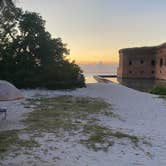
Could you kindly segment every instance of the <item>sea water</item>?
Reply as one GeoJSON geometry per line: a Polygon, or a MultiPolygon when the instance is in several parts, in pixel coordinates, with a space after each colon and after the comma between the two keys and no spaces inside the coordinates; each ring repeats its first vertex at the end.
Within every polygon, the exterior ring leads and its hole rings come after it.
{"type": "Polygon", "coordinates": [[[84,73],[86,81],[86,83],[96,83],[96,81],[93,77],[93,76],[98,75],[116,75],[117,71],[117,69],[118,65],[116,64],[106,64],[101,63],[97,64],[84,64],[80,65],[80,66],[84,73]]]}
{"type": "MultiPolygon", "coordinates": [[[[149,92],[154,86],[159,85],[166,86],[166,81],[164,80],[145,79],[119,79],[115,77],[107,77],[105,78],[115,83],[117,83],[133,89],[145,92],[149,92]]],[[[116,64],[105,64],[99,63],[101,64],[88,64],[80,65],[80,66],[84,73],[86,81],[86,83],[97,83],[97,82],[93,77],[93,76],[98,75],[117,75],[117,71],[118,65],[116,64]]]]}

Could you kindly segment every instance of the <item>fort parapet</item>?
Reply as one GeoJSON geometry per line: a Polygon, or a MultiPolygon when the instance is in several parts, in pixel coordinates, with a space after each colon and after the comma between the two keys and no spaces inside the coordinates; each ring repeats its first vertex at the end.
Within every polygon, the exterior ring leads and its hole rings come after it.
{"type": "Polygon", "coordinates": [[[166,45],[165,43],[163,44],[158,46],[150,47],[142,47],[128,48],[119,50],[119,67],[117,73],[118,77],[123,78],[137,78],[156,79],[166,79],[166,45]]]}

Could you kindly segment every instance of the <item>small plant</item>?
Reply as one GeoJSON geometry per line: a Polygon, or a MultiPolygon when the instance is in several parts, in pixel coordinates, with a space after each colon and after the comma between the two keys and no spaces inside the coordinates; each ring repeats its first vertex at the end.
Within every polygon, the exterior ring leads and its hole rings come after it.
{"type": "Polygon", "coordinates": [[[27,149],[32,148],[40,146],[39,145],[35,140],[31,138],[27,140],[21,139],[19,136],[19,132],[21,131],[17,130],[13,130],[9,131],[1,131],[0,134],[0,154],[2,158],[2,154],[8,151],[11,147],[15,148],[16,146],[17,150],[19,148],[29,148],[27,149]]]}
{"type": "Polygon", "coordinates": [[[17,131],[1,131],[0,134],[0,154],[7,151],[10,146],[16,144],[18,141],[17,142],[18,138],[17,131]]]}
{"type": "Polygon", "coordinates": [[[82,140],[81,139],[81,143],[85,145],[86,147],[95,151],[97,151],[102,150],[107,152],[110,146],[111,147],[114,143],[114,139],[122,139],[127,138],[129,140],[137,147],[140,140],[139,141],[139,137],[118,131],[113,131],[112,129],[99,125],[95,124],[91,125],[89,124],[84,126],[84,134],[88,136],[88,139],[82,140]]]}
{"type": "Polygon", "coordinates": [[[166,95],[166,86],[158,85],[156,85],[151,91],[150,89],[150,93],[160,95],[166,95]]]}

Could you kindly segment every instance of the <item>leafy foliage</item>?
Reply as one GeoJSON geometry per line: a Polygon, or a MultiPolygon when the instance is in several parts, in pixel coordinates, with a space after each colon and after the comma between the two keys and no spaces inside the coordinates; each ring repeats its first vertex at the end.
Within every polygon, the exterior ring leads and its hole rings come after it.
{"type": "Polygon", "coordinates": [[[7,7],[9,7],[7,8],[11,7],[9,8],[14,7],[14,4],[12,0],[0,0],[0,8],[1,10],[7,7]]]}
{"type": "Polygon", "coordinates": [[[39,14],[34,12],[24,12],[18,8],[14,8],[12,13],[10,9],[6,8],[1,14],[2,15],[0,25],[0,79],[8,80],[13,83],[17,86],[23,88],[33,88],[38,87],[52,89],[81,87],[85,86],[84,77],[80,68],[80,67],[73,62],[69,62],[66,57],[69,55],[69,50],[67,49],[67,45],[63,43],[61,38],[52,38],[50,33],[46,31],[45,26],[45,22],[39,14]]]}
{"type": "Polygon", "coordinates": [[[161,85],[156,85],[150,92],[150,93],[160,95],[166,95],[166,87],[161,85]]]}

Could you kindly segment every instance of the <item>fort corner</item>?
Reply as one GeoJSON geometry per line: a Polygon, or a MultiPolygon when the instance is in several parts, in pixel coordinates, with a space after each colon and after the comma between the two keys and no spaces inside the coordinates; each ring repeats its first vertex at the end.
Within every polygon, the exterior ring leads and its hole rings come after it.
{"type": "Polygon", "coordinates": [[[166,43],[163,44],[158,46],[150,47],[143,47],[127,48],[119,50],[119,67],[117,72],[117,76],[120,78],[133,78],[152,79],[165,79],[166,81],[166,43]]]}

